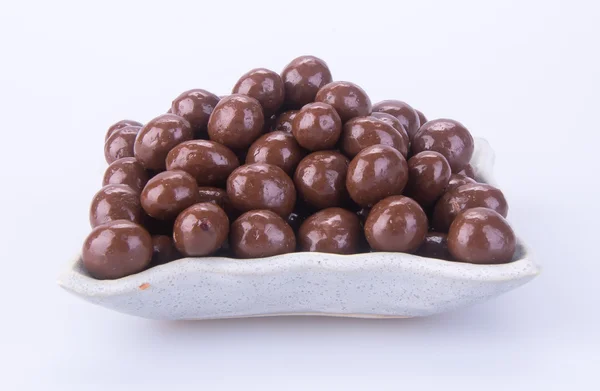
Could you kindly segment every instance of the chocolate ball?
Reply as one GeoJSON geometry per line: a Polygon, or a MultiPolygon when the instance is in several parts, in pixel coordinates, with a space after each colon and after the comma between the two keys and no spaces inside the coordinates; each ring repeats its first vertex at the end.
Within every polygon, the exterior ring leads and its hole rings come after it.
{"type": "Polygon", "coordinates": [[[202,89],[193,89],[184,92],[173,100],[170,112],[183,118],[188,121],[197,138],[205,138],[209,118],[212,112],[219,101],[219,97],[214,94],[202,89]]]}
{"type": "Polygon", "coordinates": [[[342,123],[339,115],[333,107],[324,103],[311,103],[304,106],[296,115],[292,124],[292,132],[294,137],[301,146],[311,151],[330,149],[336,145],[341,133],[342,123]]]}
{"type": "Polygon", "coordinates": [[[407,252],[411,253],[417,250],[422,244],[428,229],[428,222],[426,214],[416,201],[404,196],[399,195],[386,198],[376,204],[372,209],[365,223],[365,234],[368,242],[372,249],[379,251],[402,252],[407,252]]]}
{"type": "Polygon", "coordinates": [[[372,112],[384,112],[395,116],[405,128],[411,142],[418,131],[421,125],[418,114],[412,107],[403,101],[395,100],[384,100],[373,105],[372,112]]]}
{"type": "Polygon", "coordinates": [[[411,148],[413,154],[428,150],[439,152],[448,160],[453,172],[457,172],[465,168],[471,159],[474,149],[474,141],[468,130],[460,123],[456,121],[448,119],[437,119],[428,122],[422,126],[413,139],[411,148]]]}
{"type": "Polygon", "coordinates": [[[408,181],[408,166],[406,160],[398,150],[389,146],[381,145],[376,145],[364,149],[356,155],[349,165],[348,172],[346,179],[346,187],[352,200],[361,206],[368,207],[391,195],[398,195],[402,193],[408,181]]]}
{"type": "Polygon", "coordinates": [[[299,110],[290,110],[282,113],[277,116],[275,121],[273,125],[273,131],[282,131],[288,133],[292,133],[292,122],[299,110]]]}
{"type": "Polygon", "coordinates": [[[161,171],[166,168],[166,158],[169,151],[182,142],[193,139],[194,135],[193,131],[189,122],[182,117],[172,114],[164,114],[149,121],[140,131],[135,141],[134,151],[136,159],[147,169],[161,171]]]}
{"type": "Polygon", "coordinates": [[[156,235],[152,237],[153,254],[150,265],[151,267],[161,265],[182,258],[182,256],[177,249],[174,244],[172,237],[164,235],[156,235]]]}
{"type": "Polygon", "coordinates": [[[149,265],[152,255],[152,240],[150,234],[143,228],[137,224],[123,220],[116,220],[94,228],[85,241],[82,250],[82,258],[83,266],[91,276],[97,279],[116,279],[140,272],[149,265]]]}
{"type": "Polygon", "coordinates": [[[231,226],[231,231],[229,242],[231,248],[236,257],[241,258],[258,258],[271,256],[288,253],[295,251],[296,245],[296,239],[292,229],[280,216],[269,210],[254,210],[242,214],[231,226]]]}
{"type": "Polygon", "coordinates": [[[198,203],[186,209],[180,213],[175,222],[173,238],[177,249],[184,255],[189,257],[210,255],[218,250],[223,244],[227,238],[229,233],[229,220],[223,209],[212,203],[198,203]]]}
{"type": "Polygon", "coordinates": [[[284,69],[281,75],[284,83],[286,106],[292,108],[299,108],[309,103],[314,101],[316,95],[320,88],[332,81],[331,73],[326,63],[322,60],[313,56],[301,56],[290,62],[284,69]]]}
{"type": "Polygon", "coordinates": [[[227,194],[232,205],[238,210],[242,212],[259,209],[266,209],[271,210],[284,218],[291,213],[294,208],[296,200],[296,193],[293,182],[287,174],[280,168],[270,164],[254,163],[239,167],[230,175],[227,181],[227,194]]]}
{"type": "Polygon", "coordinates": [[[260,103],[263,108],[265,113],[272,114],[278,111],[284,101],[285,93],[282,79],[279,74],[264,68],[258,68],[250,71],[243,75],[237,82],[233,88],[232,93],[246,95],[256,99],[260,103]]]}
{"type": "Polygon", "coordinates": [[[472,184],[477,183],[476,181],[468,177],[461,174],[452,174],[450,177],[447,188],[446,187],[446,192],[449,192],[460,186],[467,184],[472,184]]]}
{"type": "Polygon", "coordinates": [[[262,108],[259,102],[255,99],[246,95],[234,94],[221,99],[215,108],[209,120],[208,127],[208,133],[211,140],[217,142],[235,150],[246,148],[252,144],[263,132],[264,118],[262,108]]]}
{"type": "Polygon", "coordinates": [[[137,136],[141,128],[136,126],[126,126],[113,132],[111,136],[105,141],[104,152],[106,162],[110,164],[119,159],[127,157],[134,157],[134,144],[137,136]]]}
{"type": "Polygon", "coordinates": [[[444,193],[448,185],[451,174],[450,166],[444,156],[439,153],[432,151],[424,151],[415,155],[408,160],[408,167],[409,171],[407,184],[405,194],[419,203],[422,207],[427,208],[436,202],[444,193]]]}
{"type": "Polygon", "coordinates": [[[274,165],[279,167],[291,176],[294,172],[298,164],[306,154],[304,150],[299,146],[294,136],[288,133],[280,131],[275,131],[262,136],[251,145],[246,156],[246,164],[259,163],[265,163],[274,165]]]}
{"type": "Polygon", "coordinates": [[[361,238],[362,229],[358,217],[353,213],[344,209],[335,207],[322,210],[314,214],[304,221],[299,230],[297,238],[298,244],[300,251],[320,252],[324,253],[347,254],[352,254],[357,252],[361,238]]]}
{"type": "Polygon", "coordinates": [[[318,151],[307,156],[299,163],[294,176],[294,182],[299,195],[308,205],[320,209],[341,205],[347,197],[347,193],[345,185],[349,161],[345,156],[338,152],[332,151],[318,151]]]}
{"type": "Polygon", "coordinates": [[[371,102],[368,96],[364,90],[354,83],[342,81],[336,81],[323,86],[318,92],[315,98],[315,102],[321,102],[326,103],[334,107],[343,122],[355,117],[366,116],[371,113],[371,102]]]}
{"type": "Polygon", "coordinates": [[[516,238],[512,229],[505,219],[498,213],[490,209],[479,207],[465,210],[456,216],[450,227],[448,235],[448,248],[453,257],[458,261],[479,264],[497,264],[510,262],[514,256],[516,248],[516,238]]]}
{"type": "Polygon", "coordinates": [[[396,129],[400,134],[404,140],[406,145],[409,146],[410,142],[407,131],[404,125],[394,116],[390,114],[382,112],[372,112],[369,117],[373,117],[390,125],[396,129]]]}
{"type": "Polygon", "coordinates": [[[141,128],[144,125],[139,122],[131,120],[121,120],[110,126],[107,131],[105,137],[105,141],[115,132],[118,130],[128,126],[139,127],[141,128]]]}
{"type": "Polygon", "coordinates": [[[417,255],[424,257],[440,259],[445,260],[454,260],[448,249],[448,245],[447,236],[445,233],[433,232],[428,232],[425,237],[424,241],[415,253],[417,255]]]}
{"type": "Polygon", "coordinates": [[[224,186],[227,179],[233,170],[239,166],[239,161],[235,153],[223,145],[212,141],[204,140],[190,140],[182,143],[173,148],[168,154],[166,160],[166,166],[168,171],[178,170],[185,171],[195,178],[199,186],[224,186]]]}
{"type": "Polygon", "coordinates": [[[107,185],[95,194],[91,204],[89,216],[91,226],[96,227],[111,221],[120,220],[126,220],[137,223],[141,223],[142,219],[142,209],[140,203],[138,192],[128,186],[116,184],[118,185],[107,185]]]}
{"type": "Polygon", "coordinates": [[[141,192],[143,188],[146,184],[149,178],[148,173],[140,163],[135,158],[127,157],[115,161],[109,165],[105,172],[103,179],[103,186],[111,184],[121,184],[126,185],[138,192],[141,192]]]}
{"type": "Polygon", "coordinates": [[[161,220],[165,220],[174,219],[181,211],[198,202],[199,198],[199,190],[195,178],[183,171],[167,171],[161,173],[150,179],[141,194],[141,204],[146,213],[152,217],[161,220]]]}
{"type": "Polygon", "coordinates": [[[420,125],[421,126],[427,122],[427,120],[425,116],[420,110],[416,109],[415,110],[417,114],[419,119],[420,125]]]}
{"type": "Polygon", "coordinates": [[[367,147],[375,145],[386,145],[392,147],[400,152],[405,158],[408,153],[408,144],[404,139],[400,133],[389,124],[377,119],[373,117],[357,117],[347,121],[344,125],[341,140],[341,148],[345,155],[353,159],[359,152],[367,147]]]}
{"type": "Polygon", "coordinates": [[[473,166],[471,164],[467,164],[462,170],[457,173],[460,174],[475,180],[475,174],[473,166]]]}
{"type": "Polygon", "coordinates": [[[229,199],[225,190],[220,188],[210,187],[199,187],[199,202],[209,202],[219,206],[225,211],[229,218],[235,215],[235,211],[229,200],[229,199]]]}
{"type": "Polygon", "coordinates": [[[459,213],[467,209],[479,207],[484,207],[496,211],[506,218],[508,211],[508,205],[502,191],[490,185],[475,183],[460,186],[449,192],[446,192],[435,205],[432,222],[432,226],[436,231],[443,232],[447,232],[452,222],[459,213]]]}

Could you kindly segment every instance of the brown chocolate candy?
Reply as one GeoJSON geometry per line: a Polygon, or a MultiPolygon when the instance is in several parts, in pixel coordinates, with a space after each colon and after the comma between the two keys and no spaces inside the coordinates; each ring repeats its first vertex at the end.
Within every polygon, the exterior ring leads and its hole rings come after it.
{"type": "Polygon", "coordinates": [[[292,133],[292,122],[299,110],[290,110],[282,113],[277,116],[275,121],[273,125],[273,131],[282,131],[288,133],[292,133]]]}
{"type": "Polygon", "coordinates": [[[229,240],[230,246],[236,257],[243,258],[258,258],[271,256],[288,253],[295,251],[296,245],[296,241],[294,233],[292,229],[280,216],[269,210],[254,210],[242,214],[231,226],[231,234],[229,240]]]}
{"type": "Polygon", "coordinates": [[[136,159],[147,169],[161,171],[166,168],[166,158],[169,151],[182,142],[193,139],[194,134],[190,124],[187,120],[179,116],[172,114],[164,114],[149,121],[140,131],[135,142],[134,150],[136,159]]]}
{"type": "Polygon", "coordinates": [[[353,213],[344,209],[335,207],[322,210],[314,214],[304,221],[299,230],[297,239],[300,251],[304,251],[343,254],[352,254],[357,252],[362,238],[362,229],[358,217],[353,213]]]}
{"type": "Polygon", "coordinates": [[[514,256],[516,248],[516,238],[512,229],[505,219],[498,213],[490,209],[480,207],[465,210],[456,216],[450,228],[448,235],[448,248],[453,257],[458,261],[479,264],[494,264],[510,262],[514,256]]]}
{"type": "Polygon", "coordinates": [[[473,166],[471,164],[467,164],[462,170],[457,173],[460,174],[475,180],[475,174],[473,166]]]}
{"type": "Polygon", "coordinates": [[[115,161],[109,165],[105,172],[103,179],[103,186],[111,184],[121,184],[126,185],[138,192],[141,192],[143,188],[146,184],[149,178],[148,172],[144,168],[135,158],[127,157],[115,161]]]}
{"type": "Polygon", "coordinates": [[[222,208],[226,213],[231,220],[238,215],[237,211],[233,208],[225,190],[220,188],[210,187],[199,187],[199,202],[210,202],[215,204],[222,208]]]}
{"type": "Polygon", "coordinates": [[[467,209],[478,207],[483,207],[491,209],[506,217],[508,212],[508,205],[502,191],[490,185],[475,183],[460,186],[451,191],[444,194],[436,204],[433,215],[432,226],[436,231],[443,232],[447,232],[452,222],[459,213],[467,209]]]}
{"type": "Polygon", "coordinates": [[[265,163],[274,165],[279,167],[291,176],[294,172],[298,164],[306,154],[306,153],[298,144],[295,138],[289,133],[279,131],[275,131],[262,136],[251,145],[246,156],[246,164],[259,163],[265,163]]]}
{"type": "Polygon", "coordinates": [[[437,119],[429,121],[424,125],[420,129],[412,140],[411,150],[413,154],[428,150],[439,152],[448,160],[453,172],[457,172],[465,168],[471,159],[474,149],[474,141],[468,130],[460,123],[456,121],[448,119],[437,119]]]}
{"type": "Polygon", "coordinates": [[[424,257],[440,259],[445,260],[454,260],[448,249],[448,245],[447,236],[445,233],[433,232],[428,232],[425,237],[424,241],[415,253],[417,255],[424,257]]]}
{"type": "Polygon", "coordinates": [[[301,146],[311,151],[331,149],[336,145],[341,133],[342,127],[342,123],[339,115],[333,107],[324,103],[311,103],[304,106],[296,115],[292,124],[292,132],[294,137],[301,146]]]}
{"type": "Polygon", "coordinates": [[[395,116],[405,128],[411,142],[418,131],[421,125],[418,114],[412,107],[403,101],[395,100],[384,100],[373,105],[373,112],[384,112],[395,116]]]}
{"type": "Polygon", "coordinates": [[[152,237],[153,254],[152,259],[150,265],[151,267],[161,265],[182,258],[182,256],[177,249],[174,244],[173,240],[171,236],[161,235],[156,235],[152,237]]]}
{"type": "Polygon", "coordinates": [[[315,102],[321,102],[326,103],[334,107],[343,122],[355,117],[370,115],[372,109],[370,99],[364,90],[354,83],[342,81],[336,81],[323,86],[318,92],[315,98],[315,102]]]}
{"type": "Polygon", "coordinates": [[[110,164],[119,159],[127,157],[134,157],[134,145],[137,135],[141,128],[137,126],[125,126],[113,132],[111,136],[105,141],[104,152],[106,162],[110,164]]]}
{"type": "Polygon", "coordinates": [[[420,110],[416,109],[415,110],[417,114],[419,119],[420,125],[421,126],[427,122],[427,118],[425,116],[420,110]]]}
{"type": "Polygon", "coordinates": [[[452,174],[450,177],[447,188],[446,187],[446,192],[449,192],[460,186],[467,184],[470,184],[477,183],[476,181],[468,177],[461,174],[452,174]]]}
{"type": "Polygon", "coordinates": [[[152,240],[150,234],[140,225],[124,220],[116,220],[94,228],[83,244],[82,257],[83,266],[91,276],[97,279],[118,279],[144,270],[150,263],[152,255],[152,240]]]}
{"type": "Polygon", "coordinates": [[[110,126],[107,131],[105,137],[105,141],[115,132],[118,130],[123,128],[127,126],[141,127],[144,125],[139,122],[131,120],[121,120],[110,126]]]}
{"type": "Polygon", "coordinates": [[[174,219],[181,211],[198,202],[199,198],[199,190],[195,178],[183,171],[167,171],[159,174],[148,181],[140,196],[141,204],[146,213],[152,217],[161,220],[165,220],[174,219]]]}
{"type": "Polygon", "coordinates": [[[212,112],[219,101],[219,97],[214,94],[202,89],[193,89],[184,92],[173,100],[171,108],[169,112],[177,115],[187,120],[195,134],[195,138],[205,138],[209,118],[212,112]]]}
{"type": "Polygon", "coordinates": [[[345,155],[352,158],[365,148],[374,145],[386,145],[392,147],[400,152],[405,158],[408,153],[408,143],[396,129],[392,125],[373,117],[357,117],[347,121],[344,125],[341,140],[341,148],[345,155]]]}
{"type": "Polygon", "coordinates": [[[390,114],[383,112],[372,112],[369,116],[376,118],[390,125],[396,129],[400,134],[404,140],[406,145],[409,146],[410,142],[407,131],[404,125],[394,116],[390,114]]]}
{"type": "Polygon", "coordinates": [[[266,113],[270,115],[278,111],[284,101],[285,92],[282,79],[279,74],[264,68],[258,68],[250,71],[243,75],[237,82],[233,88],[232,93],[246,95],[255,98],[261,105],[266,113]]]}
{"type": "Polygon", "coordinates": [[[331,73],[326,63],[322,60],[313,56],[301,56],[290,62],[284,69],[281,75],[284,83],[286,106],[292,108],[299,108],[315,100],[315,96],[321,87],[331,82],[332,78],[331,73]]]}
{"type": "Polygon", "coordinates": [[[294,208],[296,200],[296,193],[293,182],[287,174],[280,168],[274,165],[259,163],[254,163],[239,167],[230,175],[227,181],[227,194],[232,205],[238,210],[242,212],[259,209],[266,209],[271,210],[284,218],[291,213],[294,208]]]}
{"type": "Polygon", "coordinates": [[[181,170],[187,172],[195,178],[199,186],[224,186],[228,177],[234,169],[239,166],[239,161],[235,153],[225,146],[215,142],[206,140],[190,140],[182,143],[178,145],[169,152],[166,159],[166,164],[167,170],[181,170]]]}
{"type": "Polygon", "coordinates": [[[346,180],[346,187],[351,198],[358,204],[365,207],[371,206],[388,196],[401,194],[407,184],[408,178],[408,166],[406,160],[398,150],[389,146],[381,145],[376,145],[364,149],[356,155],[350,163],[346,180]]]}
{"type": "Polygon", "coordinates": [[[407,252],[411,253],[417,250],[421,245],[427,232],[428,226],[427,216],[419,204],[410,198],[400,195],[385,198],[374,206],[368,216],[364,227],[367,240],[372,249],[379,251],[402,252],[407,252]]]}
{"type": "Polygon", "coordinates": [[[184,256],[204,256],[209,255],[217,251],[223,244],[227,238],[229,233],[229,220],[223,209],[212,203],[198,203],[188,208],[181,212],[175,221],[173,238],[177,248],[184,256]]]}
{"type": "Polygon", "coordinates": [[[405,192],[406,195],[412,198],[425,208],[429,207],[443,195],[448,185],[451,174],[451,168],[444,156],[437,152],[431,151],[424,151],[415,155],[408,160],[409,177],[405,192]]]}
{"type": "Polygon", "coordinates": [[[262,108],[259,102],[255,99],[246,95],[234,94],[221,99],[215,108],[209,120],[208,127],[208,132],[210,139],[226,146],[232,149],[237,150],[249,147],[262,133],[265,120],[262,108]]]}
{"type": "Polygon", "coordinates": [[[118,185],[108,185],[104,187],[96,193],[91,204],[89,216],[91,226],[94,227],[116,220],[126,220],[137,223],[141,223],[142,219],[142,210],[139,198],[139,193],[128,186],[116,184],[118,185]]]}
{"type": "Polygon", "coordinates": [[[299,163],[294,176],[294,182],[301,198],[308,204],[316,208],[321,209],[341,205],[347,197],[347,193],[345,185],[349,161],[345,156],[338,152],[332,151],[318,151],[307,156],[299,163]]]}

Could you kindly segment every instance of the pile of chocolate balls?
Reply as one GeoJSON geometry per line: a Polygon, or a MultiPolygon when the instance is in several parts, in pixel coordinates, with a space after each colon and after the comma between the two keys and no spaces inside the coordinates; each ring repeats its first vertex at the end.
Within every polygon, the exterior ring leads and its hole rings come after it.
{"type": "Polygon", "coordinates": [[[118,121],[107,130],[104,154],[109,165],[103,179],[103,188],[94,196],[89,216],[93,230],[84,243],[81,261],[90,275],[98,279],[116,279],[184,257],[218,256],[245,259],[266,257],[298,251],[349,254],[378,251],[413,253],[425,257],[481,264],[508,263],[514,258],[516,237],[505,219],[508,209],[504,194],[497,188],[476,181],[470,162],[475,144],[469,131],[458,121],[447,119],[426,120],[423,114],[400,100],[386,100],[373,105],[364,90],[352,82],[334,81],[326,62],[311,55],[294,58],[280,74],[264,68],[252,69],[236,82],[230,95],[220,97],[202,89],[188,90],[173,100],[170,110],[144,124],[129,120],[118,121]]]}

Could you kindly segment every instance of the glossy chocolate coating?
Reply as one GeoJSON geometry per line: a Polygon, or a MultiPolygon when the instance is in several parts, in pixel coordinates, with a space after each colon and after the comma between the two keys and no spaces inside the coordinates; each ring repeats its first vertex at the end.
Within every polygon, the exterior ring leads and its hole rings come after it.
{"type": "Polygon", "coordinates": [[[498,213],[486,208],[471,208],[457,215],[450,228],[448,235],[448,248],[453,257],[458,261],[479,264],[494,264],[510,262],[514,255],[516,248],[516,238],[512,229],[505,219],[498,213]]]}
{"type": "Polygon", "coordinates": [[[345,155],[353,159],[359,152],[367,147],[375,145],[386,145],[392,147],[400,152],[405,158],[408,153],[408,143],[396,129],[391,125],[373,117],[357,117],[347,121],[344,125],[341,140],[341,148],[345,155]]]}
{"type": "Polygon", "coordinates": [[[310,206],[320,209],[341,205],[347,197],[347,193],[345,184],[349,161],[345,156],[338,152],[332,151],[318,151],[307,156],[299,163],[294,176],[294,182],[300,197],[310,206]]]}
{"type": "Polygon", "coordinates": [[[161,220],[165,220],[174,219],[181,211],[198,202],[199,198],[199,190],[195,178],[183,171],[167,171],[161,173],[150,179],[141,194],[140,198],[142,206],[146,213],[152,217],[161,220]]]}
{"type": "Polygon", "coordinates": [[[296,115],[292,124],[292,132],[294,137],[301,146],[311,151],[331,149],[337,144],[342,130],[342,123],[339,115],[333,107],[324,103],[311,103],[304,106],[296,115]]]}
{"type": "Polygon", "coordinates": [[[246,164],[259,163],[265,163],[274,165],[279,167],[291,176],[294,172],[298,164],[306,154],[306,153],[298,144],[295,138],[289,133],[279,131],[275,131],[262,136],[251,145],[246,156],[246,164]]]}
{"type": "Polygon", "coordinates": [[[177,248],[184,256],[204,256],[209,255],[217,251],[223,244],[227,238],[229,233],[229,220],[223,209],[213,203],[198,203],[188,208],[181,212],[175,221],[173,238],[177,248]]]}
{"type": "Polygon", "coordinates": [[[206,140],[191,140],[178,145],[169,152],[166,159],[166,166],[168,171],[179,170],[187,172],[195,178],[199,186],[224,186],[228,176],[239,166],[239,161],[235,153],[225,146],[215,142],[206,140]]]}
{"type": "Polygon", "coordinates": [[[89,217],[91,226],[96,227],[111,221],[120,220],[126,220],[141,224],[143,214],[139,198],[139,193],[128,186],[116,184],[118,185],[108,185],[104,187],[96,193],[91,203],[89,217]]]}
{"type": "Polygon", "coordinates": [[[418,116],[419,120],[421,126],[427,122],[427,118],[425,116],[420,110],[416,109],[415,110],[418,116]]]}
{"type": "Polygon", "coordinates": [[[219,97],[214,94],[202,89],[193,89],[184,92],[173,100],[170,112],[184,118],[189,122],[191,126],[196,138],[206,138],[201,136],[206,135],[208,122],[210,115],[219,101],[219,97]]]}
{"type": "Polygon", "coordinates": [[[238,216],[238,212],[233,208],[225,190],[220,188],[210,187],[199,187],[199,195],[200,197],[198,202],[210,202],[215,204],[222,208],[226,213],[231,221],[238,216]]]}
{"type": "Polygon", "coordinates": [[[173,240],[171,236],[161,235],[152,236],[153,253],[151,262],[150,266],[155,266],[160,265],[182,258],[182,256],[177,249],[174,244],[173,240]]]}
{"type": "Polygon", "coordinates": [[[451,168],[444,156],[439,153],[432,151],[424,151],[415,155],[408,160],[409,177],[405,192],[406,195],[412,198],[425,208],[429,207],[443,195],[448,185],[451,174],[451,168]]]}
{"type": "Polygon", "coordinates": [[[389,146],[381,145],[376,145],[367,148],[358,153],[350,163],[346,180],[346,187],[351,198],[359,205],[365,207],[371,206],[388,196],[401,194],[407,184],[408,178],[408,166],[406,160],[399,151],[389,146]]]}
{"type": "Polygon", "coordinates": [[[403,139],[405,140],[405,143],[408,147],[410,144],[410,142],[407,131],[404,125],[394,116],[388,113],[382,112],[373,112],[368,116],[376,118],[390,125],[399,132],[403,139]]]}
{"type": "Polygon", "coordinates": [[[280,216],[269,210],[254,210],[242,214],[231,226],[231,233],[229,239],[229,243],[232,250],[236,257],[241,258],[258,258],[271,256],[293,252],[296,248],[296,239],[292,229],[280,216]]]}
{"type": "Polygon", "coordinates": [[[123,128],[127,126],[141,127],[144,125],[139,122],[131,120],[122,120],[115,123],[109,127],[106,133],[105,137],[105,141],[115,132],[118,130],[123,128]]]}
{"type": "Polygon", "coordinates": [[[141,129],[135,142],[134,150],[136,159],[147,169],[161,171],[166,168],[166,158],[169,151],[182,142],[193,139],[194,135],[193,131],[189,122],[182,117],[172,114],[164,114],[151,120],[141,129]]]}
{"type": "Polygon", "coordinates": [[[432,226],[436,231],[443,232],[447,232],[452,222],[459,213],[467,209],[479,207],[484,207],[496,211],[506,218],[508,211],[508,205],[502,191],[490,185],[475,183],[460,186],[451,191],[444,194],[436,204],[433,215],[432,226]]]}
{"type": "Polygon", "coordinates": [[[449,192],[460,186],[467,184],[472,184],[477,183],[476,181],[468,177],[461,174],[452,174],[450,177],[447,188],[446,187],[446,192],[449,192]]]}
{"type": "Polygon", "coordinates": [[[475,180],[475,173],[473,168],[471,164],[467,164],[462,170],[457,173],[468,177],[474,180],[475,180]]]}
{"type": "Polygon", "coordinates": [[[232,93],[246,95],[254,98],[260,103],[263,108],[265,113],[270,114],[277,112],[284,102],[285,93],[282,79],[279,74],[264,68],[258,68],[250,71],[243,75],[237,82],[233,88],[232,93]]]}
{"type": "Polygon", "coordinates": [[[418,203],[407,197],[398,195],[385,198],[374,206],[369,214],[364,227],[367,240],[372,249],[379,251],[404,252],[415,252],[422,244],[428,229],[428,221],[425,213],[418,203]]]}
{"type": "Polygon", "coordinates": [[[418,114],[415,109],[403,101],[395,100],[384,100],[373,105],[372,112],[384,112],[395,116],[405,128],[411,142],[418,131],[421,125],[418,114]]]}
{"type": "Polygon", "coordinates": [[[105,172],[103,179],[103,186],[111,184],[123,184],[128,186],[137,192],[141,192],[143,188],[146,184],[149,178],[148,172],[144,168],[135,158],[129,157],[117,160],[109,165],[105,172]]]}
{"type": "Polygon", "coordinates": [[[332,78],[331,73],[326,63],[322,60],[313,56],[301,56],[291,61],[284,69],[281,74],[284,84],[286,106],[292,108],[299,108],[315,100],[315,96],[321,87],[331,82],[332,78]]]}
{"type": "Polygon", "coordinates": [[[275,121],[273,125],[273,131],[282,131],[288,133],[292,133],[292,122],[299,110],[290,110],[282,113],[277,116],[275,121]]]}
{"type": "Polygon", "coordinates": [[[362,229],[358,217],[353,213],[344,209],[335,207],[325,209],[318,212],[309,217],[300,227],[297,238],[299,250],[304,251],[343,254],[351,254],[357,252],[361,241],[362,229]]]}
{"type": "Polygon", "coordinates": [[[209,120],[208,127],[208,132],[210,139],[235,150],[246,148],[252,144],[263,132],[263,127],[265,121],[262,108],[259,102],[255,99],[246,95],[234,94],[221,99],[215,108],[209,120]]]}
{"type": "Polygon", "coordinates": [[[440,259],[447,260],[454,260],[448,249],[448,245],[447,236],[445,233],[433,232],[428,232],[425,237],[423,242],[415,253],[417,255],[424,257],[440,259]]]}
{"type": "Polygon", "coordinates": [[[318,92],[315,98],[315,102],[321,102],[326,103],[334,107],[343,122],[355,117],[370,115],[372,107],[370,99],[364,90],[354,83],[342,81],[336,81],[323,86],[318,92]]]}
{"type": "Polygon", "coordinates": [[[463,125],[456,121],[448,119],[435,119],[424,124],[412,140],[411,150],[413,154],[428,150],[439,152],[448,160],[453,172],[457,172],[463,169],[470,161],[474,150],[474,141],[470,133],[463,125]]]}
{"type": "Polygon", "coordinates": [[[280,168],[274,165],[259,163],[254,163],[239,167],[230,175],[227,181],[227,194],[232,205],[238,210],[243,212],[260,209],[268,209],[284,217],[290,214],[294,208],[296,200],[296,193],[293,182],[287,174],[280,168]]]}
{"type": "Polygon", "coordinates": [[[134,157],[134,144],[137,136],[141,128],[137,126],[126,126],[113,132],[111,136],[105,141],[104,152],[106,162],[110,164],[117,160],[127,157],[134,157]]]}
{"type": "Polygon", "coordinates": [[[117,220],[94,228],[84,243],[82,251],[83,266],[91,276],[97,279],[116,279],[140,272],[149,265],[152,255],[152,240],[150,234],[140,225],[124,220],[117,220]]]}

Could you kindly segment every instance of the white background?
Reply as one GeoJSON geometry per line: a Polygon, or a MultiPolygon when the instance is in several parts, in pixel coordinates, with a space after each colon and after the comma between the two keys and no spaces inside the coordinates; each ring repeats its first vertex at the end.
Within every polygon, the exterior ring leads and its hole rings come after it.
{"type": "Polygon", "coordinates": [[[1,390],[118,389],[129,383],[145,390],[169,390],[186,385],[197,390],[236,389],[284,390],[475,389],[597,389],[600,360],[599,209],[600,11],[596,1],[391,1],[333,2],[301,0],[263,4],[257,1],[163,2],[5,1],[0,5],[0,293],[2,313],[0,324],[1,390]],[[104,168],[103,138],[108,125],[126,117],[144,122],[168,109],[173,98],[188,88],[204,88],[219,94],[228,93],[239,76],[254,66],[280,71],[292,58],[311,53],[327,60],[335,79],[355,81],[370,94],[372,101],[402,98],[431,117],[451,117],[463,122],[474,135],[487,138],[497,152],[496,173],[510,204],[509,218],[518,234],[531,246],[545,271],[530,284],[490,302],[440,316],[423,319],[381,321],[316,318],[285,318],[195,322],[157,322],[126,316],[80,301],[55,285],[57,275],[81,245],[89,230],[87,215],[90,198],[99,189],[104,168]]]}

